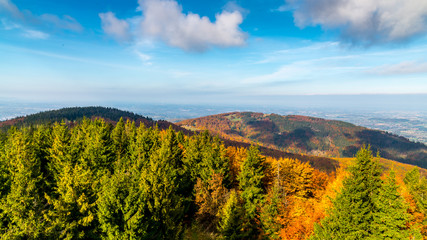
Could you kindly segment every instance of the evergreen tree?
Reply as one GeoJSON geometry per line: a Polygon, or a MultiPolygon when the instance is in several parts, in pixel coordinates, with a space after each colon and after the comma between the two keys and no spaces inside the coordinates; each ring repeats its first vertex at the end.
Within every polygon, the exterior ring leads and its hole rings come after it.
{"type": "Polygon", "coordinates": [[[257,147],[251,146],[247,152],[247,157],[243,163],[242,166],[241,172],[239,176],[239,187],[241,190],[241,197],[244,203],[245,214],[246,222],[246,227],[245,231],[248,236],[249,237],[254,239],[259,233],[260,228],[258,225],[259,211],[259,207],[263,205],[264,200],[265,188],[263,181],[265,177],[265,173],[264,172],[266,168],[265,163],[265,159],[261,156],[259,151],[257,147]]]}
{"type": "Polygon", "coordinates": [[[114,128],[111,133],[112,146],[112,150],[115,156],[116,161],[120,162],[118,163],[126,162],[128,150],[129,140],[129,138],[126,132],[126,126],[122,117],[120,120],[119,120],[114,128]]]}
{"type": "Polygon", "coordinates": [[[221,239],[228,240],[234,240],[245,239],[245,235],[243,233],[243,224],[242,220],[243,214],[243,209],[241,209],[237,192],[231,189],[229,197],[222,211],[221,218],[218,226],[218,230],[221,235],[221,239]]]}
{"type": "Polygon", "coordinates": [[[104,176],[102,183],[102,188],[99,194],[97,205],[98,207],[98,216],[100,223],[100,228],[103,233],[103,239],[144,239],[144,237],[148,235],[147,231],[148,225],[147,227],[148,220],[146,214],[146,202],[145,204],[146,195],[145,190],[141,188],[139,176],[136,172],[128,172],[116,171],[113,176],[104,176]]]}
{"type": "Polygon", "coordinates": [[[333,202],[333,207],[329,215],[322,220],[320,225],[315,226],[314,236],[311,238],[320,240],[327,239],[366,239],[372,237],[375,233],[373,229],[373,224],[375,216],[378,212],[378,208],[376,204],[382,182],[380,178],[381,174],[381,170],[377,161],[373,159],[370,148],[363,147],[356,155],[356,163],[350,170],[350,176],[344,180],[343,187],[340,193],[333,202]]]}
{"type": "MultiPolygon", "coordinates": [[[[0,131],[0,206],[2,206],[5,204],[6,197],[10,190],[11,180],[10,171],[9,173],[8,166],[8,159],[6,158],[6,154],[5,145],[7,141],[7,135],[0,131]]],[[[0,207],[0,233],[4,233],[6,230],[9,221],[5,213],[2,208],[3,207],[0,207]]],[[[10,133],[16,130],[15,128],[11,128],[10,133]]]]}
{"type": "Polygon", "coordinates": [[[75,163],[72,158],[70,144],[71,135],[68,128],[63,121],[61,124],[55,123],[52,130],[52,141],[51,145],[49,149],[49,158],[50,156],[49,167],[50,171],[49,178],[55,178],[55,182],[60,180],[56,178],[61,174],[59,174],[66,165],[75,163]]]}
{"type": "Polygon", "coordinates": [[[184,209],[182,196],[180,194],[180,169],[182,166],[182,150],[179,148],[175,132],[170,128],[163,138],[159,149],[151,154],[147,167],[142,169],[141,177],[142,187],[146,192],[146,197],[147,210],[150,217],[147,223],[147,239],[182,239],[182,222],[184,215],[184,209]]]}
{"type": "Polygon", "coordinates": [[[130,165],[140,171],[145,168],[149,165],[150,157],[151,153],[156,151],[160,146],[160,141],[159,130],[150,128],[148,130],[142,123],[136,130],[135,136],[134,136],[132,141],[130,141],[129,145],[130,165]]]}
{"type": "Polygon", "coordinates": [[[263,234],[269,239],[279,239],[279,232],[282,227],[278,220],[282,203],[283,198],[282,198],[279,184],[277,183],[273,185],[271,189],[267,195],[266,200],[261,210],[260,218],[262,225],[263,230],[263,234]]]}
{"type": "Polygon", "coordinates": [[[31,143],[31,137],[27,128],[22,131],[12,131],[6,144],[5,149],[5,160],[8,165],[8,170],[10,174],[10,191],[7,195],[1,206],[2,213],[9,221],[8,225],[4,230],[3,239],[17,239],[21,238],[28,239],[34,239],[43,238],[43,234],[45,223],[43,217],[45,210],[45,206],[46,202],[44,196],[44,179],[41,170],[41,161],[37,157],[31,143]]]}
{"type": "Polygon", "coordinates": [[[407,207],[405,204],[404,200],[399,193],[395,178],[395,174],[392,170],[389,175],[386,181],[383,185],[380,192],[378,197],[375,200],[377,211],[374,216],[372,238],[379,239],[408,239],[409,235],[409,231],[407,225],[410,216],[407,212],[407,207]]]}
{"type": "Polygon", "coordinates": [[[51,225],[45,230],[52,239],[98,239],[97,229],[96,206],[96,196],[93,188],[97,185],[91,171],[78,164],[74,165],[67,163],[59,173],[55,195],[59,197],[54,198],[46,195],[48,201],[52,208],[46,215],[51,225]]]}
{"type": "Polygon", "coordinates": [[[86,169],[90,169],[98,179],[103,175],[107,173],[112,171],[114,160],[114,151],[112,142],[111,137],[111,125],[107,124],[103,119],[96,119],[89,124],[87,129],[82,129],[85,134],[84,143],[84,148],[82,153],[80,154],[79,163],[81,165],[86,169]]]}

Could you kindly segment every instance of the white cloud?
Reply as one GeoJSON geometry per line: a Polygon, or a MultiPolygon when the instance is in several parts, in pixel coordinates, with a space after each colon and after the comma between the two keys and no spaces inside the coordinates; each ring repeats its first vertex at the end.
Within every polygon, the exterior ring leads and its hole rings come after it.
{"type": "Polygon", "coordinates": [[[50,35],[43,32],[50,31],[55,31],[59,29],[72,31],[77,32],[81,32],[83,28],[75,19],[70,16],[66,15],[59,17],[55,15],[49,14],[43,14],[39,16],[33,15],[30,11],[26,10],[21,11],[20,9],[9,0],[0,0],[0,13],[4,13],[5,18],[1,19],[2,24],[5,30],[21,29],[23,35],[32,38],[45,39],[50,35]]]}
{"type": "Polygon", "coordinates": [[[129,27],[129,23],[124,20],[117,19],[113,12],[108,12],[106,13],[100,13],[99,16],[101,18],[102,26],[104,32],[111,36],[120,41],[126,41],[130,39],[129,27]]]}
{"type": "Polygon", "coordinates": [[[139,6],[137,10],[142,11],[143,17],[138,17],[137,29],[134,31],[129,27],[129,22],[135,24],[135,19],[120,20],[112,16],[110,20],[114,21],[117,25],[116,31],[104,31],[108,34],[113,36],[124,36],[126,30],[128,36],[133,35],[137,40],[144,39],[157,39],[162,41],[171,46],[180,48],[187,51],[204,51],[213,46],[222,47],[227,47],[240,46],[245,45],[246,35],[239,27],[243,20],[242,14],[238,11],[229,11],[225,10],[221,13],[216,14],[214,23],[207,17],[192,13],[184,14],[180,5],[174,0],[139,0],[139,6]],[[124,22],[128,23],[126,27],[124,22]]]}
{"type": "Polygon", "coordinates": [[[426,62],[405,61],[397,64],[387,65],[385,65],[371,69],[369,72],[370,73],[381,75],[401,75],[412,74],[423,73],[427,73],[427,62],[426,62]]]}
{"type": "Polygon", "coordinates": [[[33,30],[25,29],[23,33],[23,36],[27,38],[36,39],[45,39],[49,38],[49,34],[44,33],[44,32],[33,30]]]}
{"type": "Polygon", "coordinates": [[[71,16],[65,15],[61,18],[55,15],[49,14],[44,14],[40,16],[40,19],[46,23],[51,24],[55,27],[61,29],[68,30],[76,32],[81,32],[84,28],[73,18],[71,16]]]}
{"type": "Polygon", "coordinates": [[[396,43],[408,40],[418,35],[426,34],[427,30],[427,1],[423,0],[320,0],[286,0],[287,4],[282,9],[286,10],[291,9],[294,11],[294,19],[297,26],[302,27],[313,25],[319,25],[326,29],[339,29],[345,40],[358,44],[369,45],[383,43],[396,43]]]}

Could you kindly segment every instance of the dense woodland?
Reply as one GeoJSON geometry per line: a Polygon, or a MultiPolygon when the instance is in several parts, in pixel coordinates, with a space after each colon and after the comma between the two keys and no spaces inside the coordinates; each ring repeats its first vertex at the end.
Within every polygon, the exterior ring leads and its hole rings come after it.
{"type": "Polygon", "coordinates": [[[322,172],[296,159],[264,157],[255,145],[248,148],[226,147],[219,138],[211,136],[208,132],[187,136],[170,128],[164,131],[120,119],[115,126],[101,119],[84,119],[70,126],[64,123],[41,124],[34,127],[12,128],[6,133],[0,133],[0,233],[2,239],[423,239],[427,239],[427,182],[416,167],[401,177],[392,171],[384,171],[368,147],[358,151],[354,164],[331,173],[322,172]]]}

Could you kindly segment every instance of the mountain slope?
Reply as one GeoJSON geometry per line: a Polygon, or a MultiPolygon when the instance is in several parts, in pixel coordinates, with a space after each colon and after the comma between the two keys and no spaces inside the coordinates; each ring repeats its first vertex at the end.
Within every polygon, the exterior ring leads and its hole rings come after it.
{"type": "Polygon", "coordinates": [[[373,130],[348,123],[340,121],[327,120],[318,118],[294,115],[284,116],[273,114],[268,114],[248,112],[234,112],[181,121],[177,125],[193,130],[208,130],[225,138],[250,143],[258,143],[264,146],[295,153],[300,153],[318,156],[339,157],[352,157],[362,145],[370,145],[374,151],[379,151],[382,157],[427,168],[427,146],[421,143],[414,143],[403,137],[397,136],[383,131],[373,130]]]}

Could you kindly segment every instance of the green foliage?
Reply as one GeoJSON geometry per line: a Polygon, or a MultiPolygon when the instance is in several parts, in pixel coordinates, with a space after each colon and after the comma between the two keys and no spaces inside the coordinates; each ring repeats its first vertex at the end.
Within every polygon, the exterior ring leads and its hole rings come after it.
{"type": "Polygon", "coordinates": [[[405,203],[403,198],[399,195],[398,188],[395,178],[395,174],[392,170],[389,175],[385,183],[383,184],[378,197],[374,199],[377,210],[374,215],[374,220],[372,224],[372,233],[375,237],[375,239],[408,239],[409,235],[409,230],[407,226],[410,216],[407,212],[408,207],[405,203]]]}
{"type": "Polygon", "coordinates": [[[148,222],[147,237],[151,239],[180,239],[182,236],[182,222],[184,215],[184,209],[182,196],[179,193],[180,188],[179,184],[180,172],[180,168],[182,165],[182,152],[178,145],[175,132],[171,129],[169,129],[161,142],[160,148],[153,152],[146,168],[142,169],[141,175],[142,187],[145,191],[147,198],[146,197],[147,210],[151,216],[148,222]]]}
{"type": "Polygon", "coordinates": [[[243,215],[243,209],[241,209],[239,201],[239,197],[235,190],[232,190],[228,199],[224,207],[221,215],[221,219],[219,224],[218,229],[221,235],[221,239],[232,240],[245,239],[245,235],[244,232],[242,219],[243,215]]]}
{"type": "Polygon", "coordinates": [[[4,232],[3,238],[8,239],[17,239],[22,238],[35,239],[43,237],[43,230],[46,224],[43,218],[45,211],[44,207],[46,203],[44,196],[45,185],[43,181],[43,175],[41,171],[41,161],[35,153],[32,143],[32,137],[30,131],[12,131],[8,140],[5,144],[5,158],[8,162],[7,163],[10,180],[10,190],[5,198],[3,198],[1,204],[2,220],[9,223],[3,228],[4,232]]]}
{"type": "Polygon", "coordinates": [[[264,172],[266,167],[265,164],[265,159],[261,156],[259,151],[257,147],[251,146],[247,153],[247,157],[243,163],[242,166],[241,172],[238,178],[239,180],[239,187],[242,191],[241,196],[245,203],[244,204],[247,214],[251,218],[255,218],[257,214],[257,206],[260,206],[262,204],[265,191],[265,187],[263,181],[265,176],[264,172]]]}
{"type": "Polygon", "coordinates": [[[384,184],[380,178],[381,174],[381,169],[376,159],[374,161],[370,148],[363,148],[357,153],[355,165],[350,170],[350,176],[344,180],[343,188],[339,194],[333,202],[333,207],[329,215],[321,221],[321,225],[315,225],[315,233],[312,239],[403,239],[407,238],[409,234],[407,227],[409,218],[406,212],[407,207],[398,193],[393,173],[384,184]]]}
{"type": "Polygon", "coordinates": [[[265,173],[264,172],[266,168],[265,162],[265,158],[261,156],[259,151],[257,147],[251,146],[247,151],[247,157],[244,161],[242,165],[241,172],[238,178],[239,180],[239,187],[241,190],[241,197],[244,203],[245,215],[245,231],[248,236],[258,235],[260,230],[258,224],[259,211],[259,207],[263,205],[264,200],[264,196],[266,188],[263,181],[265,177],[265,173]]]}
{"type": "Polygon", "coordinates": [[[269,239],[279,239],[279,232],[282,227],[278,220],[280,213],[280,206],[283,199],[280,192],[280,188],[278,182],[271,187],[271,191],[267,194],[267,198],[261,210],[260,218],[264,235],[269,239]]]}
{"type": "Polygon", "coordinates": [[[103,239],[141,239],[147,235],[147,228],[148,228],[146,212],[146,205],[145,201],[146,197],[146,193],[140,184],[140,180],[138,172],[124,172],[118,171],[112,176],[107,175],[103,178],[102,187],[98,197],[98,216],[101,230],[103,233],[103,239]]]}

